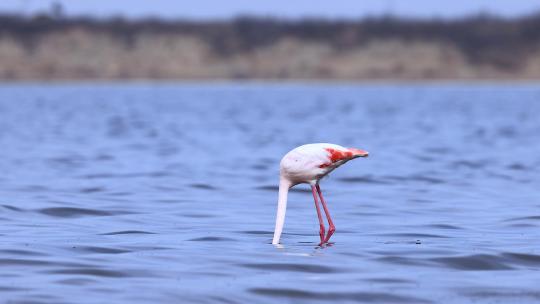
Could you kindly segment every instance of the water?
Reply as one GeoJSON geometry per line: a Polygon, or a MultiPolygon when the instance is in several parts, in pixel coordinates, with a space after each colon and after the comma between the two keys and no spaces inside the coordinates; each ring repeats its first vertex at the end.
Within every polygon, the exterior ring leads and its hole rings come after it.
{"type": "Polygon", "coordinates": [[[406,85],[148,84],[139,84],[1,85],[0,98],[0,300],[10,303],[307,303],[319,302],[404,303],[530,303],[540,301],[540,174],[540,85],[406,85]],[[318,248],[318,223],[309,188],[302,184],[292,191],[281,248],[271,246],[277,196],[278,164],[281,156],[294,146],[311,142],[329,142],[366,149],[371,153],[368,159],[357,159],[336,170],[321,184],[337,227],[333,246],[318,248]]]}

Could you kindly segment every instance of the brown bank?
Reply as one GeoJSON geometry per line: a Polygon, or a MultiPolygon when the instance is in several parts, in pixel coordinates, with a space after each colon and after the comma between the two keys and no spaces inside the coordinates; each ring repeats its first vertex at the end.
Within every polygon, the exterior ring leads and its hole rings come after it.
{"type": "Polygon", "coordinates": [[[451,21],[402,20],[391,18],[368,19],[355,22],[312,20],[293,21],[270,19],[242,18],[225,22],[167,22],[152,20],[126,21],[120,19],[100,21],[89,19],[57,19],[45,16],[26,18],[14,16],[0,16],[0,80],[170,79],[298,79],[365,80],[390,79],[403,80],[450,79],[540,79],[540,14],[511,20],[480,16],[451,21]]]}

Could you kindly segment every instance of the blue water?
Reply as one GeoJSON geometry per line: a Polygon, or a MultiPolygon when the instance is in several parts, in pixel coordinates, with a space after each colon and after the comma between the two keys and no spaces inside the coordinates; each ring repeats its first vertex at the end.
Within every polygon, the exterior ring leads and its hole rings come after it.
{"type": "Polygon", "coordinates": [[[0,85],[0,301],[10,303],[489,303],[539,303],[540,299],[540,86],[531,84],[435,85],[214,84],[91,83],[87,84],[8,84],[0,85]],[[271,246],[277,195],[279,158],[295,146],[312,142],[328,142],[369,150],[370,158],[351,161],[320,183],[336,225],[333,246],[318,248],[318,223],[309,187],[300,185],[291,194],[281,247],[271,246]]]}

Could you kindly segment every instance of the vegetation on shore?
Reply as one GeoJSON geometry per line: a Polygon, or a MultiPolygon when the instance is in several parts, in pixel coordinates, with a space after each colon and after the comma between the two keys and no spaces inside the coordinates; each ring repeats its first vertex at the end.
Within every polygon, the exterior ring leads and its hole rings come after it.
{"type": "Polygon", "coordinates": [[[515,19],[509,19],[480,15],[457,20],[422,20],[400,19],[389,16],[356,21],[302,20],[284,20],[268,18],[239,18],[229,21],[182,21],[69,18],[55,18],[45,15],[30,18],[8,15],[0,15],[0,80],[58,79],[239,79],[255,78],[264,79],[345,79],[349,80],[392,79],[540,79],[540,13],[515,19]]]}

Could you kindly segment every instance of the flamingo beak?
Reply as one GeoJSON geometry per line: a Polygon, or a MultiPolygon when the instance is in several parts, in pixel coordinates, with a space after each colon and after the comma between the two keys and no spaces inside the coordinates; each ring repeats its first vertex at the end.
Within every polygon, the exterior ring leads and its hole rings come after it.
{"type": "Polygon", "coordinates": [[[352,152],[354,157],[368,157],[369,154],[370,153],[364,150],[353,148],[348,149],[352,152]]]}

